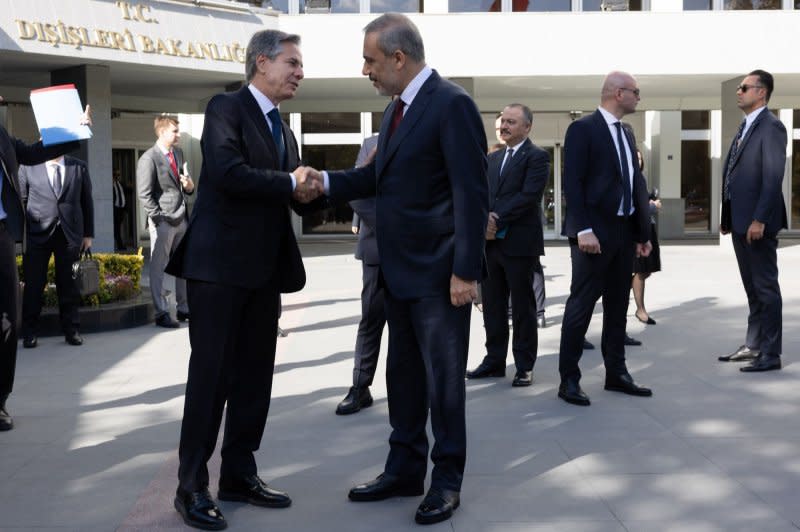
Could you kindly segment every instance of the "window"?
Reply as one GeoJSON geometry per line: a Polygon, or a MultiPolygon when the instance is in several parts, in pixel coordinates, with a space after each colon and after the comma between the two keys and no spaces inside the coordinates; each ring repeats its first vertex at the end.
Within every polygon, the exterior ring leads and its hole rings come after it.
{"type": "Polygon", "coordinates": [[[389,12],[408,13],[417,13],[422,12],[422,0],[371,0],[371,4],[370,13],[385,13],[389,12]]]}
{"type": "MultiPolygon", "coordinates": [[[[341,202],[326,209],[303,216],[303,234],[351,234],[351,224],[353,212],[349,205],[345,202],[341,202]]],[[[359,145],[303,145],[303,159],[310,166],[320,169],[332,169],[353,168],[360,148],[359,145]]]]}
{"type": "Polygon", "coordinates": [[[582,0],[582,11],[642,11],[642,4],[641,0],[582,0]]]}
{"type": "Polygon", "coordinates": [[[710,113],[707,111],[683,111],[681,114],[681,130],[706,130],[710,129],[710,113]]]}
{"type": "Polygon", "coordinates": [[[289,0],[264,0],[261,6],[266,9],[272,9],[279,12],[284,13],[288,13],[288,6],[289,0]]]}
{"type": "Polygon", "coordinates": [[[301,114],[301,125],[303,133],[359,133],[361,130],[360,117],[360,113],[328,113],[309,112],[301,114]]]}
{"type": "Polygon", "coordinates": [[[781,0],[724,0],[723,9],[728,10],[777,10],[782,9],[781,0]]]}
{"type": "Polygon", "coordinates": [[[453,13],[458,12],[479,12],[500,11],[499,6],[501,1],[497,0],[448,0],[448,11],[453,13]]]}
{"type": "Polygon", "coordinates": [[[512,7],[513,11],[544,12],[564,12],[571,11],[571,0],[513,0],[512,7]]]}
{"type": "Polygon", "coordinates": [[[710,231],[711,172],[710,141],[702,140],[682,140],[681,145],[681,196],[684,200],[684,229],[686,233],[710,231]]]}
{"type": "Polygon", "coordinates": [[[683,0],[683,11],[702,10],[712,10],[713,8],[712,0],[683,0]]]}
{"type": "Polygon", "coordinates": [[[300,13],[351,13],[358,13],[360,9],[360,5],[359,0],[299,0],[299,9],[300,13]]]}

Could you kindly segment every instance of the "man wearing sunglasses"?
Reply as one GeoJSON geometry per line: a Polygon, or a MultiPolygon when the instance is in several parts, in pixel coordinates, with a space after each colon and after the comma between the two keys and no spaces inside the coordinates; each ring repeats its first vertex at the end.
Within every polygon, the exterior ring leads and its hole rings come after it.
{"type": "Polygon", "coordinates": [[[746,76],[736,90],[737,104],[745,116],[731,144],[723,170],[722,212],[720,230],[723,235],[731,233],[733,245],[749,306],[748,324],[745,343],[731,354],[718,357],[720,361],[750,361],[749,365],[739,368],[744,372],[758,372],[781,369],[782,333],[782,300],[778,278],[777,255],[777,233],[788,225],[782,188],[786,156],[787,134],[785,126],[766,108],[774,87],[773,75],[763,70],[755,70],[746,76]]]}

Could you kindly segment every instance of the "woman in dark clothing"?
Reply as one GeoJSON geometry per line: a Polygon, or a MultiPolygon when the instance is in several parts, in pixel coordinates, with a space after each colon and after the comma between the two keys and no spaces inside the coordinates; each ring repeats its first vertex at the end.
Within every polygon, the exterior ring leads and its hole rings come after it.
{"type": "MultiPolygon", "coordinates": [[[[657,237],[655,216],[661,207],[661,202],[658,196],[657,188],[653,190],[650,195],[650,200],[649,204],[650,210],[652,252],[646,257],[639,257],[634,259],[632,285],[632,289],[636,306],[635,317],[641,322],[650,325],[655,325],[656,321],[649,316],[644,304],[644,296],[645,280],[653,273],[661,270],[660,251],[657,237]]],[[[644,169],[644,164],[642,154],[637,150],[640,171],[644,169]]]]}

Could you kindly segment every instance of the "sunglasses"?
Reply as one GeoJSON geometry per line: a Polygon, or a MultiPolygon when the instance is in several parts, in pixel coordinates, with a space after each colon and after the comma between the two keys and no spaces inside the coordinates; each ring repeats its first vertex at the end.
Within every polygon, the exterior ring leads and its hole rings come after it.
{"type": "Polygon", "coordinates": [[[621,87],[620,90],[633,92],[632,93],[636,96],[640,96],[640,89],[634,89],[623,87],[621,87]]]}
{"type": "Polygon", "coordinates": [[[742,93],[746,93],[749,89],[764,88],[763,85],[754,85],[740,84],[736,89],[737,91],[741,91],[742,93]]]}

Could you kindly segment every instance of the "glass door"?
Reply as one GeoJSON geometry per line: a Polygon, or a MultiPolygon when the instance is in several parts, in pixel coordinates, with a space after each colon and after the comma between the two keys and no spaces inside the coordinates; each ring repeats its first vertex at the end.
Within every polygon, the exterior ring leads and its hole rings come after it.
{"type": "Polygon", "coordinates": [[[558,142],[537,144],[550,154],[550,174],[542,197],[543,227],[545,240],[562,239],[561,232],[563,226],[565,213],[565,203],[562,180],[563,164],[563,146],[558,142]]]}

